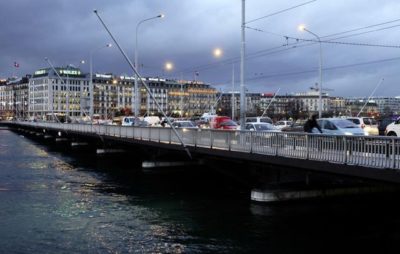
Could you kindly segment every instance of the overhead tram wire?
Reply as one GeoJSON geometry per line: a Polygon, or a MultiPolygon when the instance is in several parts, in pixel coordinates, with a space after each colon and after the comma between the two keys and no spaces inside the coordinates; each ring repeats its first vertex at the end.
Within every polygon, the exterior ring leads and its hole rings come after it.
{"type": "MultiPolygon", "coordinates": [[[[349,68],[354,67],[366,65],[377,64],[385,62],[393,61],[397,61],[400,60],[400,57],[396,57],[394,58],[389,58],[372,61],[355,63],[351,64],[344,65],[340,65],[328,67],[323,68],[324,71],[329,71],[339,69],[349,68]]],[[[289,76],[298,75],[315,72],[315,68],[311,70],[302,71],[294,72],[281,73],[266,75],[264,75],[252,78],[248,78],[248,80],[254,80],[265,79],[282,76],[289,76]]]]}
{"type": "MultiPolygon", "coordinates": [[[[355,67],[359,66],[377,64],[385,62],[395,61],[399,61],[400,57],[397,57],[393,58],[389,58],[371,61],[366,62],[362,62],[344,65],[340,65],[328,67],[323,68],[324,71],[329,71],[338,69],[342,69],[355,67]]],[[[257,77],[247,77],[246,80],[260,80],[278,77],[292,76],[306,74],[315,72],[315,69],[310,69],[310,70],[291,72],[282,73],[278,73],[266,75],[261,75],[257,77]]],[[[226,85],[231,84],[231,81],[227,81],[223,83],[218,83],[218,85],[226,85]]]]}
{"type": "Polygon", "coordinates": [[[306,2],[305,2],[301,4],[287,8],[288,9],[283,9],[283,10],[272,13],[262,17],[251,20],[246,22],[246,24],[250,23],[263,19],[279,14],[296,8],[309,4],[313,2],[315,2],[318,0],[314,0],[306,2]]]}
{"type": "MultiPolygon", "coordinates": [[[[266,56],[301,47],[309,46],[319,42],[311,40],[307,40],[284,35],[265,31],[261,29],[246,26],[248,27],[246,28],[261,32],[272,34],[275,36],[280,36],[285,39],[292,39],[298,42],[290,44],[288,43],[274,47],[247,54],[246,59],[258,58],[259,57],[266,56]],[[311,42],[307,43],[301,44],[301,40],[303,42],[311,42]]],[[[206,70],[211,69],[216,65],[226,65],[238,62],[239,57],[236,57],[228,59],[215,63],[211,63],[203,65],[191,67],[179,72],[182,73],[190,73],[194,71],[202,71],[206,70]]],[[[396,19],[385,22],[371,25],[355,29],[353,29],[329,35],[321,36],[321,38],[326,38],[331,37],[337,35],[344,34],[369,28],[400,21],[400,19],[396,19]]],[[[400,25],[392,25],[394,26],[385,27],[372,30],[360,33],[352,34],[340,37],[332,38],[328,40],[320,41],[323,42],[328,42],[339,39],[348,38],[365,34],[384,30],[389,29],[400,26],[400,25]]],[[[345,45],[378,47],[393,48],[397,48],[398,46],[389,45],[369,44],[360,44],[348,42],[336,42],[336,44],[340,44],[345,45]]]]}

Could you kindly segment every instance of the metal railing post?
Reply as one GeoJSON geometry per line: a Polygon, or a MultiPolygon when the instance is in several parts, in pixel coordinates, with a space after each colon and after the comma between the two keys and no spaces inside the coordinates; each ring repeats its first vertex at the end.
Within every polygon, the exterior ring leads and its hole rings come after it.
{"type": "MultiPolygon", "coordinates": [[[[233,133],[228,133],[228,151],[231,151],[231,137],[233,133]]],[[[237,131],[233,132],[236,133],[236,132],[237,131]]]]}
{"type": "Polygon", "coordinates": [[[308,134],[304,134],[307,136],[305,136],[306,146],[306,158],[308,161],[309,157],[309,152],[310,148],[309,145],[310,147],[309,142],[309,136],[308,134]]]}
{"type": "Polygon", "coordinates": [[[396,151],[395,140],[393,137],[391,141],[392,145],[392,149],[391,154],[392,159],[391,166],[392,169],[395,169],[396,164],[395,159],[396,161],[396,151]]]}
{"type": "Polygon", "coordinates": [[[213,146],[213,131],[210,130],[210,147],[212,150],[213,146]]]}
{"type": "Polygon", "coordinates": [[[347,155],[347,140],[345,136],[342,137],[343,144],[343,148],[344,160],[344,164],[347,164],[348,160],[347,155]]]}
{"type": "Polygon", "coordinates": [[[254,144],[253,139],[253,133],[251,130],[250,135],[250,153],[254,152],[253,151],[253,142],[254,144]]]}

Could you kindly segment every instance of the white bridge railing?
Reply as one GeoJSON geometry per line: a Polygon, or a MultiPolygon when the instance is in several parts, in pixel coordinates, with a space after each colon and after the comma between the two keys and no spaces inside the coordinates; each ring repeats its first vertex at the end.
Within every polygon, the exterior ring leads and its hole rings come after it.
{"type": "MultiPolygon", "coordinates": [[[[319,134],[276,132],[227,131],[204,129],[176,129],[187,146],[251,153],[319,161],[325,161],[335,163],[380,168],[400,169],[400,138],[395,137],[349,136],[335,136],[319,134]]],[[[71,124],[27,122],[17,122],[16,124],[46,129],[50,129],[67,132],[71,131],[75,132],[95,134],[130,139],[142,140],[170,144],[180,144],[179,140],[171,128],[153,127],[138,127],[103,125],[71,124]]]]}

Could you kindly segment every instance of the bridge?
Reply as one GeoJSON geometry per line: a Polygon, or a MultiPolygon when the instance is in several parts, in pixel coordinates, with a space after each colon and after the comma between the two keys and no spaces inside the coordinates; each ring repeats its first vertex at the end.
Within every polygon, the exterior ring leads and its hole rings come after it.
{"type": "MultiPolygon", "coordinates": [[[[296,168],[313,171],[394,183],[400,183],[400,138],[392,137],[366,136],[346,136],[300,133],[276,132],[228,131],[206,129],[176,129],[190,153],[194,155],[204,155],[223,158],[231,160],[237,160],[296,168]]],[[[177,151],[184,150],[179,138],[171,128],[155,127],[141,127],[102,125],[55,123],[43,122],[17,122],[7,123],[11,128],[32,131],[40,135],[51,135],[55,137],[60,137],[80,139],[94,139],[107,140],[122,145],[145,146],[177,151]]]]}

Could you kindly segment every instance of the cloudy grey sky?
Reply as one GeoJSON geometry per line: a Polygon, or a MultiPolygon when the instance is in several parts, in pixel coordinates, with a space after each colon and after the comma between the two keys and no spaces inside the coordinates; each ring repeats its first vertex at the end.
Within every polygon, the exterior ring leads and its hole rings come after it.
{"type": "MultiPolygon", "coordinates": [[[[224,91],[231,90],[232,66],[235,66],[235,86],[239,88],[239,75],[241,0],[55,0],[3,0],[0,4],[0,22],[1,40],[0,77],[5,78],[14,75],[25,75],[47,66],[44,57],[49,57],[55,66],[78,65],[83,58],[88,63],[80,66],[85,71],[89,71],[89,51],[112,41],[92,11],[96,8],[127,54],[133,59],[135,44],[135,28],[138,21],[164,13],[166,18],[153,20],[141,24],[139,32],[139,61],[142,66],[141,73],[145,76],[166,76],[174,78],[194,79],[194,73],[199,72],[198,78],[224,91]],[[211,53],[217,46],[223,50],[223,54],[218,60],[211,53]],[[174,70],[170,73],[163,70],[166,61],[174,63],[174,70]],[[20,68],[13,68],[13,62],[19,62],[20,68]]],[[[315,1],[305,0],[246,0],[246,13],[247,27],[246,32],[246,86],[252,92],[272,92],[280,88],[280,94],[305,91],[318,81],[319,44],[302,40],[316,40],[312,35],[297,29],[299,24],[305,24],[308,29],[321,37],[323,60],[323,87],[332,89],[329,94],[343,96],[369,96],[381,78],[385,79],[375,96],[399,96],[400,66],[400,0],[319,0],[315,1]],[[294,9],[251,22],[251,21],[308,2],[310,3],[294,9]]],[[[93,55],[94,67],[96,72],[133,75],[117,48],[97,50],[93,55]]]]}

